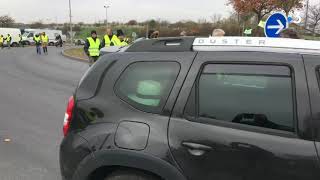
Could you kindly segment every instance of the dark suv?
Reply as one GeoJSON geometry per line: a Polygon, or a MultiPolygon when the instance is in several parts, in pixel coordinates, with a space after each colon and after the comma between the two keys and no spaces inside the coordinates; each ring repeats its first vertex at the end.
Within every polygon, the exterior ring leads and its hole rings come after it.
{"type": "Polygon", "coordinates": [[[83,76],[76,91],[69,101],[64,122],[64,131],[65,137],[61,145],[60,162],[63,179],[70,180],[226,180],[320,180],[319,154],[320,148],[320,43],[312,41],[280,39],[223,37],[211,38],[188,38],[169,38],[139,41],[118,53],[108,54],[104,56],[83,76]]]}

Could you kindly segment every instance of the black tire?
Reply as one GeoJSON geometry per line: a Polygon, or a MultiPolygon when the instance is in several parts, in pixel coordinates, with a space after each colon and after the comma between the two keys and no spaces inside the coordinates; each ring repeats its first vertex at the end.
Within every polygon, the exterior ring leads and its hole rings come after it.
{"type": "Polygon", "coordinates": [[[51,42],[47,45],[52,46],[54,46],[54,44],[55,43],[51,42]]]}
{"type": "Polygon", "coordinates": [[[18,47],[18,43],[15,42],[11,44],[11,47],[18,47]]]}
{"type": "Polygon", "coordinates": [[[122,170],[120,171],[116,171],[107,176],[104,180],[160,180],[160,179],[150,174],[138,171],[122,170]]]}

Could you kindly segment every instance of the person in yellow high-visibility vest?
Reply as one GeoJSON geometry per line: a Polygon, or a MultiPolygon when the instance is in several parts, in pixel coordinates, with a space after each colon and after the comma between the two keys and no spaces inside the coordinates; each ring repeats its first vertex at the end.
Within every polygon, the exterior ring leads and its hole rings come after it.
{"type": "Polygon", "coordinates": [[[0,46],[2,50],[4,46],[4,39],[3,35],[0,35],[0,46]]]}
{"type": "Polygon", "coordinates": [[[44,54],[48,54],[48,50],[47,45],[48,47],[49,38],[45,33],[44,31],[41,36],[41,40],[44,54]]]}
{"type": "Polygon", "coordinates": [[[107,34],[104,37],[102,43],[102,47],[105,47],[116,46],[116,44],[118,41],[117,42],[118,37],[117,36],[113,34],[112,29],[108,28],[107,30],[107,34]]]}
{"type": "Polygon", "coordinates": [[[37,55],[41,55],[41,38],[39,34],[36,34],[33,38],[36,48],[37,55]]]}
{"type": "Polygon", "coordinates": [[[120,40],[119,45],[120,46],[128,46],[128,44],[124,35],[120,35],[122,36],[119,36],[119,42],[120,40]]]}
{"type": "Polygon", "coordinates": [[[94,30],[92,31],[91,32],[91,37],[88,37],[85,43],[84,48],[85,53],[88,55],[90,64],[91,65],[97,61],[100,55],[100,49],[102,48],[102,44],[100,40],[97,36],[97,32],[94,30]]]}
{"type": "Polygon", "coordinates": [[[5,39],[7,43],[8,49],[10,49],[11,45],[12,38],[10,34],[7,34],[7,37],[5,39]]]}
{"type": "Polygon", "coordinates": [[[117,39],[115,39],[115,46],[127,46],[128,44],[129,43],[125,42],[125,35],[121,29],[120,29],[118,30],[117,31],[117,39]]]}

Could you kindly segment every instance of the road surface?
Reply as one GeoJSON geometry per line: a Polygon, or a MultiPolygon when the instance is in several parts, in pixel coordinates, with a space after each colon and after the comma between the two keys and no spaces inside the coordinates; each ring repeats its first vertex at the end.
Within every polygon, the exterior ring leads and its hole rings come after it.
{"type": "Polygon", "coordinates": [[[49,55],[36,56],[35,48],[29,47],[27,48],[13,48],[0,50],[0,180],[61,180],[59,165],[59,145],[62,139],[62,126],[67,100],[74,90],[83,73],[88,69],[88,64],[67,59],[60,55],[61,49],[53,48],[49,48],[49,55]]]}

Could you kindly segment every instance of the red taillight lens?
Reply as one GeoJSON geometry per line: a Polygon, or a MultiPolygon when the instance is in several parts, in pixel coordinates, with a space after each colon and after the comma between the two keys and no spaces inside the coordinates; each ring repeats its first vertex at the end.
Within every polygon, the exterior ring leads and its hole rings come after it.
{"type": "Polygon", "coordinates": [[[71,122],[73,113],[74,105],[75,105],[74,102],[74,98],[72,95],[69,99],[67,107],[65,114],[63,126],[63,130],[64,136],[66,136],[70,127],[71,122]]]}

